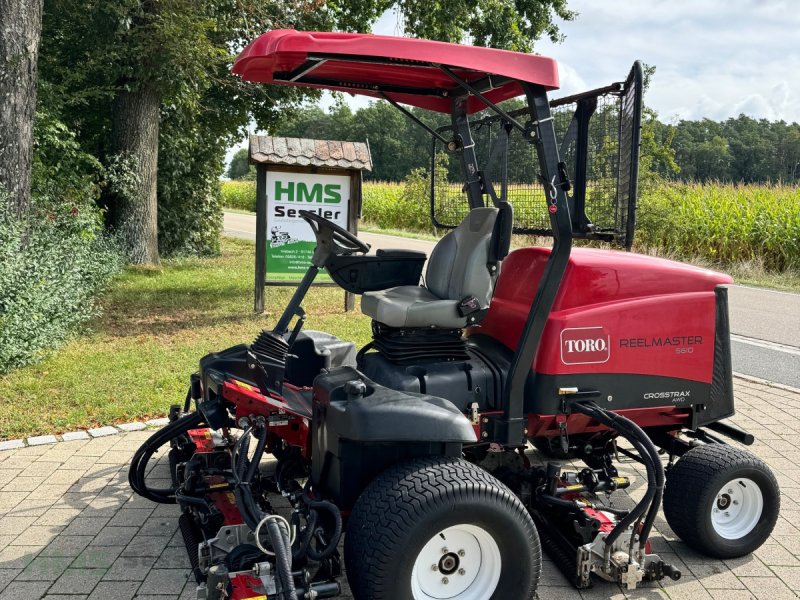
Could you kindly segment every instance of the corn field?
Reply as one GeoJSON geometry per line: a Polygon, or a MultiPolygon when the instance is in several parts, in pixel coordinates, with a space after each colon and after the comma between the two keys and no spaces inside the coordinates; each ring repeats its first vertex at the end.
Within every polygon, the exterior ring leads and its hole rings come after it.
{"type": "MultiPolygon", "coordinates": [[[[742,185],[711,183],[702,184],[664,182],[648,184],[640,194],[635,242],[635,250],[685,259],[699,259],[722,265],[754,261],[773,273],[800,269],[800,188],[784,185],[742,185]]],[[[366,224],[383,228],[430,232],[428,175],[412,173],[404,183],[365,182],[363,193],[363,219],[366,224]]],[[[244,210],[254,210],[255,186],[253,181],[232,181],[223,183],[224,206],[244,210]]],[[[509,193],[510,199],[513,204],[513,193],[509,193]]]]}

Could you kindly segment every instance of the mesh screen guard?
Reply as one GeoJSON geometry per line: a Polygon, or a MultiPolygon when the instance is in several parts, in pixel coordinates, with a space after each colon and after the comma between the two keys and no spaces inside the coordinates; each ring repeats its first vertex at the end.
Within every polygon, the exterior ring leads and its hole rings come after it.
{"type": "MultiPolygon", "coordinates": [[[[572,185],[569,195],[574,237],[605,240],[630,249],[634,236],[643,84],[642,64],[635,62],[625,82],[550,102],[561,157],[572,185]]],[[[470,124],[478,162],[487,185],[491,183],[497,196],[501,196],[505,178],[507,199],[514,207],[514,233],[552,235],[535,147],[517,129],[506,127],[502,117],[493,113],[488,117],[474,119],[470,124]]],[[[459,154],[446,152],[443,143],[432,137],[431,170],[431,215],[435,226],[448,229],[457,226],[470,210],[464,187],[459,154]]],[[[506,104],[509,115],[516,119],[531,119],[527,108],[519,101],[520,108],[511,111],[506,104]]],[[[450,126],[438,130],[446,139],[454,135],[450,126]]],[[[492,199],[487,188],[484,194],[485,203],[491,206],[492,199]]]]}

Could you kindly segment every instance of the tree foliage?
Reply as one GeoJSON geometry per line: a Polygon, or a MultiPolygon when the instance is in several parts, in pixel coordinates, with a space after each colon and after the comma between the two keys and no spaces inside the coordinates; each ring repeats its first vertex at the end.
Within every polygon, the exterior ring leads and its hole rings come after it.
{"type": "Polygon", "coordinates": [[[342,0],[328,4],[332,9],[340,26],[351,30],[368,31],[372,23],[386,10],[393,9],[403,16],[405,33],[415,37],[460,43],[468,39],[472,44],[525,52],[531,52],[535,42],[545,36],[554,41],[561,41],[561,36],[556,19],[571,20],[577,15],[567,8],[567,0],[440,0],[434,3],[427,0],[342,0]]]}
{"type": "Polygon", "coordinates": [[[226,174],[229,179],[235,180],[249,178],[254,178],[255,174],[255,170],[253,166],[249,164],[249,153],[247,148],[242,148],[234,154],[229,164],[226,174]]]}
{"type": "MultiPolygon", "coordinates": [[[[93,0],[88,7],[84,0],[47,0],[45,4],[42,61],[42,77],[52,89],[46,110],[68,125],[85,151],[107,165],[119,164],[112,125],[114,101],[122,94],[136,92],[146,87],[157,91],[161,104],[158,163],[159,244],[162,252],[213,251],[219,224],[216,180],[222,172],[224,151],[254,123],[261,129],[271,129],[303,99],[316,96],[316,92],[294,88],[245,84],[230,74],[231,63],[245,44],[266,30],[281,28],[320,30],[366,31],[385,10],[393,8],[403,15],[406,34],[458,42],[471,35],[473,43],[527,51],[542,36],[559,39],[555,18],[573,19],[565,0],[449,0],[433,4],[419,0],[300,0],[93,0]]],[[[403,150],[388,136],[373,135],[374,152],[389,156],[403,150]]],[[[107,185],[103,189],[104,203],[112,209],[115,199],[107,185]]],[[[368,116],[381,119],[379,108],[368,116]]]]}
{"type": "MultiPolygon", "coordinates": [[[[672,125],[662,123],[653,109],[645,108],[642,123],[640,171],[643,175],[652,174],[663,178],[687,181],[774,182],[794,183],[800,181],[800,124],[780,121],[756,120],[743,115],[719,122],[709,120],[685,121],[672,125]]],[[[401,181],[414,169],[429,166],[430,135],[385,102],[376,102],[353,112],[347,105],[337,104],[327,112],[316,106],[307,106],[295,111],[292,116],[273,127],[272,132],[277,135],[358,141],[369,141],[375,168],[365,177],[378,180],[401,181]]],[[[433,115],[429,112],[412,109],[416,115],[435,127],[448,124],[447,115],[433,115]]],[[[509,180],[522,181],[525,165],[511,163],[509,167],[509,180]]],[[[514,145],[522,142],[512,136],[510,143],[510,156],[522,156],[522,152],[514,145]]],[[[507,103],[506,108],[512,110],[522,105],[518,99],[507,103]]]]}
{"type": "MultiPolygon", "coordinates": [[[[247,85],[229,73],[234,57],[244,44],[265,30],[276,27],[332,28],[331,11],[315,11],[313,3],[216,0],[96,0],[89,12],[82,0],[48,0],[45,7],[42,76],[51,90],[45,107],[73,127],[83,148],[109,168],[127,162],[117,156],[112,124],[114,100],[122,93],[131,93],[151,85],[159,94],[160,120],[158,163],[159,249],[165,253],[212,252],[216,249],[221,220],[218,199],[218,179],[222,172],[225,149],[244,134],[252,119],[263,128],[273,123],[281,110],[308,96],[298,89],[247,85]]],[[[114,210],[113,178],[106,178],[102,204],[114,210]]]]}
{"type": "Polygon", "coordinates": [[[800,124],[752,118],[744,115],[718,122],[707,119],[693,121],[683,120],[671,125],[656,123],[655,134],[665,139],[674,152],[677,173],[668,172],[662,167],[658,167],[663,173],[685,181],[772,182],[797,183],[800,179],[800,124]]]}

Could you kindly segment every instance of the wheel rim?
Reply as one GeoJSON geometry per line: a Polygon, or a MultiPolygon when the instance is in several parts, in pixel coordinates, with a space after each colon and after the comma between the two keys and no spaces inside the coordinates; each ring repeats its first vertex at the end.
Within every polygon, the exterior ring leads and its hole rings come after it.
{"type": "Polygon", "coordinates": [[[501,569],[501,559],[499,547],[492,536],[483,529],[474,525],[462,524],[446,528],[431,538],[420,551],[414,563],[411,576],[411,586],[414,600],[487,600],[494,592],[500,579],[501,569]]]}
{"type": "Polygon", "coordinates": [[[741,539],[752,531],[760,520],[764,507],[763,495],[759,487],[753,480],[746,478],[737,478],[728,482],[720,488],[714,499],[711,511],[711,522],[716,533],[722,538],[732,540],[741,539]]]}

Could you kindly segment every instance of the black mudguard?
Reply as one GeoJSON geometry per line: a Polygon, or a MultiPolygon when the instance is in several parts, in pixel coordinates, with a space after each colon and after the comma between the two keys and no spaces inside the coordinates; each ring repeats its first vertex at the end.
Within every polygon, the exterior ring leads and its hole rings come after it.
{"type": "Polygon", "coordinates": [[[341,367],[318,376],[314,381],[312,481],[315,487],[334,500],[342,510],[349,510],[361,492],[377,474],[396,463],[422,456],[460,456],[463,444],[478,441],[473,426],[463,413],[449,400],[428,395],[405,393],[378,385],[351,367],[341,367]]]}

